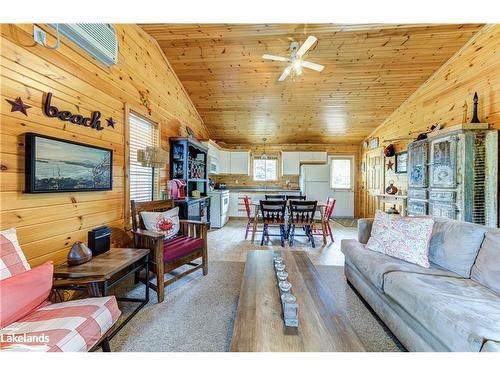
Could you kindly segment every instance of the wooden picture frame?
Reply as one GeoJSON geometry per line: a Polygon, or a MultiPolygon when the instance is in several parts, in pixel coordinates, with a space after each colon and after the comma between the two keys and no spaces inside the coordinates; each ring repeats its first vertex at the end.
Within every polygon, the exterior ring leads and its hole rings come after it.
{"type": "Polygon", "coordinates": [[[403,151],[405,152],[396,153],[395,156],[395,173],[401,174],[403,173],[407,173],[408,151],[403,151]]]}

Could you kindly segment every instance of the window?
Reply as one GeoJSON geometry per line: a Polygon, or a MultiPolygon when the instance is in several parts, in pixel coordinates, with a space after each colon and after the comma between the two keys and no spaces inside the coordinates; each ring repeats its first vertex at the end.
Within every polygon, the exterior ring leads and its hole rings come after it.
{"type": "Polygon", "coordinates": [[[352,174],[353,158],[333,158],[331,161],[331,189],[352,189],[352,174]]]}
{"type": "Polygon", "coordinates": [[[277,180],[277,159],[254,159],[253,164],[253,171],[254,181],[270,181],[277,180]]]}
{"type": "Polygon", "coordinates": [[[156,125],[152,122],[131,112],[129,114],[129,162],[130,166],[129,179],[130,199],[138,201],[149,201],[154,200],[153,191],[159,180],[158,175],[159,170],[155,170],[155,176],[153,176],[153,169],[150,167],[143,167],[137,160],[137,150],[150,146],[155,147],[159,145],[158,129],[156,125]]]}

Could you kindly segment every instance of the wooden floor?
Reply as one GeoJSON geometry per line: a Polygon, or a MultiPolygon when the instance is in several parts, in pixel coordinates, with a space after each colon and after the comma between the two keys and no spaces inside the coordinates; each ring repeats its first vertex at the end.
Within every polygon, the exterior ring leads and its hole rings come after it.
{"type": "MultiPolygon", "coordinates": [[[[260,233],[257,234],[258,241],[252,244],[249,236],[249,240],[244,240],[245,228],[245,221],[237,219],[231,219],[223,228],[210,231],[208,235],[209,249],[209,257],[211,261],[234,261],[245,262],[247,251],[252,250],[256,250],[283,249],[280,245],[279,237],[271,237],[271,241],[269,245],[260,246],[260,233]]],[[[340,250],[340,243],[341,239],[346,239],[357,238],[357,229],[353,227],[345,227],[333,221],[331,223],[335,243],[328,242],[326,246],[323,246],[320,235],[316,241],[316,248],[314,249],[306,242],[305,237],[296,237],[293,247],[289,248],[287,244],[287,250],[293,250],[306,251],[313,264],[320,265],[331,265],[344,266],[344,257],[340,250]]]]}

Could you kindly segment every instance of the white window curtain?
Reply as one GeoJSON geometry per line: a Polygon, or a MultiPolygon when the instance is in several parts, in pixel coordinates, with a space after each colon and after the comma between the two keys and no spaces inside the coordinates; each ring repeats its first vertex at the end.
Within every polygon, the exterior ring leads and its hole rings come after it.
{"type": "Polygon", "coordinates": [[[159,131],[156,124],[130,111],[129,116],[129,153],[130,151],[129,162],[130,166],[129,177],[130,199],[138,201],[150,201],[155,199],[153,192],[158,190],[156,188],[159,182],[159,170],[155,169],[154,176],[152,167],[143,167],[137,160],[137,150],[150,146],[155,147],[159,146],[159,131]]]}

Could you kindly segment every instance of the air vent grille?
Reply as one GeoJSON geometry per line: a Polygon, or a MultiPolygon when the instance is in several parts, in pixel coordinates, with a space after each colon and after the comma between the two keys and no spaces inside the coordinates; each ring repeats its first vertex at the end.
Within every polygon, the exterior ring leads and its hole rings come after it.
{"type": "MultiPolygon", "coordinates": [[[[110,24],[88,23],[79,23],[77,24],[58,24],[59,30],[63,35],[67,37],[98,60],[109,66],[118,63],[118,41],[114,27],[110,24]]],[[[56,27],[56,25],[51,26],[56,27]]]]}

